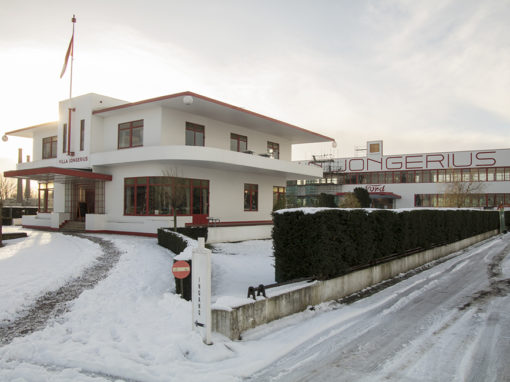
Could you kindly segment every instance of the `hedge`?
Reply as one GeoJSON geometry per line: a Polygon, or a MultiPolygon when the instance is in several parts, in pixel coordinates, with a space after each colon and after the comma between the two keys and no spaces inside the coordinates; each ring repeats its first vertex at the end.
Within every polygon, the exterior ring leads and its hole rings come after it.
{"type": "MultiPolygon", "coordinates": [[[[326,279],[340,276],[354,267],[369,265],[382,258],[416,249],[428,249],[436,245],[447,244],[499,228],[499,217],[497,211],[420,209],[403,211],[352,209],[317,209],[312,211],[304,209],[284,210],[274,213],[273,243],[274,247],[276,282],[282,282],[303,277],[314,277],[320,279],[326,279]]],[[[506,223],[509,223],[510,214],[506,213],[506,223]]]]}
{"type": "MultiPolygon", "coordinates": [[[[158,231],[158,244],[170,250],[177,255],[185,249],[187,245],[185,241],[178,235],[174,235],[172,229],[168,228],[159,228],[158,231]]],[[[183,228],[178,228],[177,232],[183,235],[191,238],[198,241],[198,237],[204,237],[205,240],[207,240],[207,227],[187,227],[183,228]]]]}

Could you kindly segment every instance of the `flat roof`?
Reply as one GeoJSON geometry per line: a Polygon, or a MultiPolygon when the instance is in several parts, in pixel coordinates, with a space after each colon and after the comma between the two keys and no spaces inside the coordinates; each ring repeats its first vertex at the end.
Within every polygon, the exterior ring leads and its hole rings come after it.
{"type": "Polygon", "coordinates": [[[97,173],[90,171],[52,167],[44,167],[40,168],[28,169],[21,170],[5,171],[3,176],[24,179],[28,179],[41,182],[67,183],[78,182],[88,182],[97,180],[110,181],[112,180],[112,175],[97,173]]]}
{"type": "Polygon", "coordinates": [[[329,137],[255,112],[220,101],[189,91],[173,94],[96,110],[92,111],[94,115],[105,116],[113,115],[124,109],[129,108],[134,110],[143,109],[155,105],[195,114],[230,124],[246,127],[268,134],[279,136],[289,140],[293,144],[305,143],[332,142],[334,138],[329,137]],[[184,97],[192,97],[192,102],[185,102],[184,97]]]}
{"type": "Polygon", "coordinates": [[[51,121],[53,122],[48,122],[36,125],[23,128],[11,131],[5,133],[5,135],[10,135],[14,136],[30,138],[33,137],[34,130],[37,129],[40,131],[45,130],[53,130],[58,128],[58,121],[51,121]]]}

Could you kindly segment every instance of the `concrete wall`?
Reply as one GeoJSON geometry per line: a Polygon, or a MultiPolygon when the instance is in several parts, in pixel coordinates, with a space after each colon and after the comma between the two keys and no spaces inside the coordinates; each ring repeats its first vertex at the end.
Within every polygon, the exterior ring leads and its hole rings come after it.
{"type": "Polygon", "coordinates": [[[232,339],[239,339],[242,332],[255,327],[298,312],[304,311],[307,307],[317,305],[326,301],[336,300],[415,268],[460,250],[497,234],[497,230],[489,232],[447,245],[428,250],[372,267],[354,272],[334,279],[323,281],[318,281],[302,288],[271,296],[271,289],[266,291],[268,298],[227,310],[212,309],[212,329],[232,339]]]}
{"type": "Polygon", "coordinates": [[[225,242],[234,242],[248,240],[255,240],[270,239],[273,225],[252,225],[248,226],[241,226],[219,227],[208,227],[208,237],[207,242],[208,244],[225,242]]]}

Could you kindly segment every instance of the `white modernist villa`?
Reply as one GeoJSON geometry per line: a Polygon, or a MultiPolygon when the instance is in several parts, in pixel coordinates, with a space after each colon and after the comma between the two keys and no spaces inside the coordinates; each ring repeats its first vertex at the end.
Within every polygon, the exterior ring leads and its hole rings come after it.
{"type": "Polygon", "coordinates": [[[155,235],[158,228],[172,226],[175,208],[178,226],[209,225],[209,242],[269,237],[272,223],[271,214],[274,204],[285,191],[286,181],[292,179],[313,179],[322,177],[322,168],[291,162],[291,145],[296,144],[333,141],[332,138],[191,92],[184,92],[132,103],[96,94],[88,94],[59,102],[59,121],[11,131],[5,135],[33,138],[33,162],[17,164],[17,170],[4,172],[4,176],[36,180],[39,184],[39,211],[36,216],[23,216],[22,226],[58,230],[73,221],[80,221],[85,231],[155,235]]]}

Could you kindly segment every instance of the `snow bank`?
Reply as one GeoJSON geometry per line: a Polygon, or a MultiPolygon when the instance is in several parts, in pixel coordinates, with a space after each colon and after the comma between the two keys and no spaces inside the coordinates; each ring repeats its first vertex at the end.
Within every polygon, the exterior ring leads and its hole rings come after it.
{"type": "MultiPolygon", "coordinates": [[[[301,212],[306,215],[309,214],[314,214],[322,211],[335,210],[340,210],[344,211],[349,210],[363,210],[369,213],[375,211],[379,211],[382,209],[366,208],[339,208],[317,207],[303,207],[299,208],[290,208],[274,211],[274,213],[279,214],[289,213],[296,212],[301,212]]],[[[386,210],[396,213],[409,211],[422,210],[431,210],[435,211],[442,210],[474,210],[478,211],[482,208],[436,208],[418,207],[413,208],[405,208],[386,210]]]]}

